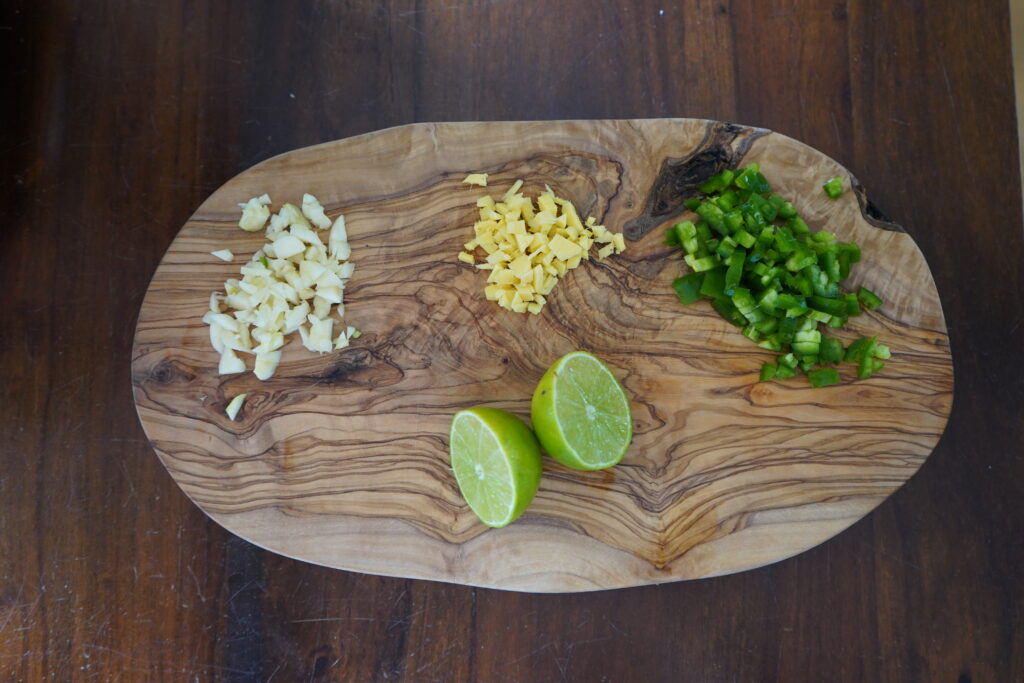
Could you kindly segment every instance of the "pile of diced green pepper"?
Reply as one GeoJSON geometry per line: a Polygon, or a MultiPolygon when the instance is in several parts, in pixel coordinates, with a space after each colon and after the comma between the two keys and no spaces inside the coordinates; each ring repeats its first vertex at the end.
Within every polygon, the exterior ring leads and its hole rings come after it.
{"type": "MultiPolygon", "coordinates": [[[[820,322],[831,328],[841,328],[850,316],[861,315],[861,305],[873,310],[882,304],[881,298],[862,286],[856,293],[843,292],[840,285],[862,254],[857,244],[839,242],[831,231],[812,231],[790,203],[774,193],[756,163],[741,169],[728,169],[710,178],[698,188],[702,196],[687,200],[686,207],[696,213],[700,220],[677,223],[667,232],[666,243],[683,249],[684,259],[693,272],[672,282],[680,301],[687,305],[705,297],[723,318],[742,329],[743,334],[763,348],[780,354],[775,363],[765,362],[759,375],[762,381],[791,378],[800,370],[806,372],[813,387],[837,384],[841,380],[834,366],[841,361],[858,363],[858,378],[867,378],[882,368],[890,350],[874,337],[858,339],[845,349],[839,339],[825,336],[818,328],[820,322]]],[[[831,181],[826,194],[835,199],[835,183],[831,181]]]]}

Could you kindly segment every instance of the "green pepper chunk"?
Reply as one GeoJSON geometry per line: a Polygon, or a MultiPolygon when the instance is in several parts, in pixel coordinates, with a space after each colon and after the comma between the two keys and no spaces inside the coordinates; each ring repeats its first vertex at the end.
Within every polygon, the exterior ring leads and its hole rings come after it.
{"type": "Polygon", "coordinates": [[[758,307],[766,313],[769,314],[773,314],[779,297],[777,290],[773,288],[768,288],[761,296],[758,301],[758,307]]]}
{"type": "Polygon", "coordinates": [[[700,204],[696,209],[696,213],[703,219],[715,230],[724,237],[730,233],[725,224],[724,217],[724,213],[721,208],[712,202],[706,201],[700,204]]]}
{"type": "Polygon", "coordinates": [[[792,368],[780,365],[777,369],[774,379],[779,380],[786,379],[794,377],[796,373],[794,368],[792,368]]]}
{"type": "Polygon", "coordinates": [[[725,319],[732,324],[741,328],[746,326],[747,320],[739,312],[729,299],[722,298],[712,300],[712,307],[725,319]]]}
{"type": "Polygon", "coordinates": [[[684,257],[684,261],[695,271],[700,272],[710,270],[716,267],[719,263],[717,259],[711,256],[701,257],[695,257],[689,254],[684,257]]]}
{"type": "Polygon", "coordinates": [[[832,283],[837,283],[842,280],[840,270],[840,266],[836,252],[833,248],[820,254],[820,260],[822,269],[827,275],[829,279],[832,283]]]}
{"type": "Polygon", "coordinates": [[[749,201],[764,218],[769,223],[775,220],[778,214],[777,209],[774,204],[760,195],[753,193],[749,201]]]}
{"type": "Polygon", "coordinates": [[[717,196],[713,200],[716,205],[728,214],[731,213],[735,205],[736,197],[734,191],[729,193],[725,193],[717,196]]]}
{"type": "Polygon", "coordinates": [[[812,309],[810,309],[806,315],[811,319],[817,322],[824,323],[829,323],[832,317],[831,314],[812,309]]]}
{"type": "Polygon", "coordinates": [[[850,344],[844,356],[844,362],[860,361],[867,353],[869,349],[873,349],[877,342],[877,337],[863,337],[850,344]]]}
{"type": "Polygon", "coordinates": [[[726,237],[719,241],[719,242],[715,249],[715,253],[724,260],[727,260],[735,250],[737,243],[730,237],[726,237]]]}
{"type": "Polygon", "coordinates": [[[740,230],[744,225],[744,218],[741,212],[737,210],[730,210],[722,216],[727,230],[730,234],[740,230]]]}
{"type": "Polygon", "coordinates": [[[860,305],[855,293],[847,293],[843,295],[843,299],[846,304],[847,309],[846,314],[848,316],[857,316],[861,314],[860,305]]]}
{"type": "Polygon", "coordinates": [[[815,310],[829,314],[831,316],[842,316],[847,315],[847,305],[845,300],[828,298],[819,296],[811,296],[808,301],[809,307],[815,310]]]}
{"type": "Polygon", "coordinates": [[[810,234],[810,228],[802,218],[798,216],[794,216],[786,221],[786,227],[795,235],[805,235],[810,234]]]}
{"type": "Polygon", "coordinates": [[[797,272],[817,263],[817,258],[813,251],[799,244],[796,249],[787,260],[785,265],[787,269],[793,272],[797,272]]]}
{"type": "Polygon", "coordinates": [[[797,325],[795,317],[784,317],[779,324],[778,335],[780,342],[784,344],[791,344],[794,338],[797,325]]]}
{"type": "Polygon", "coordinates": [[[792,352],[782,355],[777,358],[777,362],[780,367],[796,368],[799,362],[795,355],[792,352]]]}
{"type": "Polygon", "coordinates": [[[813,370],[807,373],[811,386],[816,387],[820,387],[834,385],[840,383],[840,377],[838,372],[833,368],[822,368],[824,369],[813,370]]]}
{"type": "Polygon", "coordinates": [[[687,305],[696,302],[700,297],[700,290],[705,276],[705,272],[694,272],[673,281],[673,287],[681,303],[687,305]]]}
{"type": "Polygon", "coordinates": [[[760,373],[759,381],[763,382],[772,380],[776,375],[778,368],[775,364],[766,361],[762,366],[760,373]]]}
{"type": "Polygon", "coordinates": [[[738,228],[732,236],[736,243],[748,250],[756,244],[756,238],[744,229],[738,228]]]}
{"type": "Polygon", "coordinates": [[[736,186],[743,189],[748,189],[756,193],[766,193],[770,191],[770,187],[766,179],[760,172],[756,164],[751,164],[738,175],[735,180],[736,186]]]}
{"type": "Polygon", "coordinates": [[[782,226],[776,229],[775,234],[775,244],[779,253],[784,255],[793,253],[798,247],[798,243],[793,234],[787,227],[782,226]]]}
{"type": "Polygon", "coordinates": [[[824,191],[830,199],[836,199],[841,196],[843,189],[843,182],[841,177],[837,176],[826,181],[823,186],[824,191]]]}
{"type": "Polygon", "coordinates": [[[703,194],[708,195],[720,190],[724,187],[720,174],[715,174],[698,186],[698,190],[703,194]]]}
{"type": "Polygon", "coordinates": [[[832,337],[823,337],[820,344],[819,353],[819,360],[824,363],[839,363],[843,357],[843,347],[842,343],[839,339],[832,337]]]}
{"type": "Polygon", "coordinates": [[[881,306],[884,302],[876,294],[861,285],[858,290],[857,295],[858,298],[868,309],[875,310],[881,306]]]}
{"type": "Polygon", "coordinates": [[[674,225],[673,229],[676,234],[678,244],[681,244],[687,240],[697,238],[697,233],[696,226],[690,221],[684,221],[674,225]]]}
{"type": "Polygon", "coordinates": [[[699,292],[703,296],[707,296],[716,299],[725,298],[725,278],[726,268],[719,267],[705,272],[703,280],[699,292]]]}
{"type": "Polygon", "coordinates": [[[753,325],[760,332],[765,335],[773,333],[778,328],[779,324],[778,319],[771,317],[766,317],[753,325]]]}
{"type": "Polygon", "coordinates": [[[865,379],[871,376],[886,366],[884,362],[870,355],[866,355],[860,361],[857,375],[859,379],[865,379]]]}
{"type": "Polygon", "coordinates": [[[736,249],[729,255],[728,262],[728,267],[725,278],[725,293],[730,294],[739,284],[746,255],[745,251],[741,249],[736,249]]]}
{"type": "Polygon", "coordinates": [[[787,367],[793,369],[797,367],[799,363],[799,360],[794,353],[790,352],[782,355],[777,358],[778,367],[787,367]]]}
{"type": "Polygon", "coordinates": [[[840,291],[838,283],[831,281],[826,273],[816,264],[810,264],[806,268],[804,273],[812,287],[813,293],[821,297],[832,298],[839,297],[840,291]]]}
{"type": "Polygon", "coordinates": [[[731,301],[736,308],[745,319],[752,323],[756,323],[762,321],[765,317],[763,312],[758,309],[755,301],[751,293],[748,289],[740,287],[736,287],[731,297],[731,301]]]}

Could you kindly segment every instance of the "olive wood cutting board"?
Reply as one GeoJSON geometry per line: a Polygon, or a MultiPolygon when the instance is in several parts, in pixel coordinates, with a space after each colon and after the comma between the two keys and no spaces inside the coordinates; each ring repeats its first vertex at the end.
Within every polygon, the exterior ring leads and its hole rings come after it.
{"type": "Polygon", "coordinates": [[[818,151],[776,132],[702,120],[644,120],[414,124],[301,149],[265,161],[233,178],[205,201],[183,227],[157,269],[140,311],[132,360],[133,393],[144,429],[167,470],[190,498],[222,526],[259,546],[302,560],[347,570],[526,591],[584,591],[713,576],[773,563],[824,542],[869,512],[917,471],[942,435],[952,403],[952,362],[940,300],[926,261],[908,233],[876,211],[851,173],[818,151]],[[663,245],[664,228],[687,214],[681,200],[714,171],[758,161],[776,192],[791,200],[811,226],[860,243],[864,254],[846,285],[866,285],[886,300],[883,308],[851,319],[840,338],[877,334],[893,356],[878,376],[856,381],[853,364],[841,365],[842,385],[813,389],[803,375],[781,382],[758,383],[761,362],[773,359],[702,302],[682,307],[669,284],[686,270],[678,250],[663,245]],[[275,204],[300,203],[304,191],[318,196],[330,217],[345,214],[356,271],[346,290],[346,322],[364,332],[348,349],[318,356],[291,339],[275,376],[262,383],[251,373],[222,376],[202,318],[210,297],[264,241],[263,234],[238,230],[239,202],[269,192],[275,204]],[[506,409],[528,420],[530,395],[548,365],[576,348],[599,355],[620,379],[631,401],[636,435],[623,461],[611,470],[586,473],[569,470],[546,457],[540,491],[525,516],[505,529],[487,529],[461,499],[449,466],[447,432],[453,412],[479,403],[506,409]],[[518,178],[532,197],[546,185],[628,241],[625,254],[583,263],[557,286],[540,315],[514,314],[483,298],[486,273],[456,260],[462,244],[471,238],[478,196],[501,194],[518,178]],[[838,200],[828,200],[820,185],[839,174],[848,188],[838,200]],[[245,391],[249,397],[236,422],[225,417],[227,401],[245,391]],[[487,189],[460,183],[468,172],[490,173],[487,189]],[[208,252],[228,248],[237,258],[223,263],[208,252]]]}

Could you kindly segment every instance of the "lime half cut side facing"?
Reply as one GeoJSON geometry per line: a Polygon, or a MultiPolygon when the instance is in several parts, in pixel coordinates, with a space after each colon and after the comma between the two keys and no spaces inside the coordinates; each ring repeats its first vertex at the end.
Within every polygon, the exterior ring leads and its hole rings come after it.
{"type": "Polygon", "coordinates": [[[550,367],[537,386],[532,397],[531,414],[534,430],[543,448],[552,458],[571,468],[582,470],[596,470],[611,467],[622,459],[632,439],[632,421],[628,398],[613,374],[598,358],[582,350],[564,355],[550,367]]]}
{"type": "Polygon", "coordinates": [[[453,418],[450,431],[450,451],[451,463],[459,488],[468,505],[484,524],[493,527],[504,527],[519,517],[530,504],[538,489],[542,470],[540,448],[532,431],[516,416],[495,408],[477,407],[457,412],[453,418]]]}

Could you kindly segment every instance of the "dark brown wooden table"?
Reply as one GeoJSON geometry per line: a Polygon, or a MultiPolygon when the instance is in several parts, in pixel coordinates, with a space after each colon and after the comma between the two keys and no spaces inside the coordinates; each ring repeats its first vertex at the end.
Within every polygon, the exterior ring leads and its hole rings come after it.
{"type": "Polygon", "coordinates": [[[7,2],[0,11],[5,100],[0,138],[0,368],[0,676],[3,680],[676,681],[1010,681],[1024,678],[1024,510],[1024,247],[1006,2],[818,2],[645,2],[413,0],[352,2],[7,2]],[[907,227],[932,266],[947,316],[956,371],[955,404],[946,434],[922,470],[875,512],[838,537],[798,557],[754,571],[714,579],[579,595],[531,595],[361,575],[321,568],[265,552],[224,532],[185,498],[149,448],[134,411],[128,371],[135,318],[149,279],[177,230],[200,202],[230,176],[271,155],[310,144],[415,121],[643,117],[710,117],[770,128],[808,142],[853,169],[879,207],[907,227]]]}

